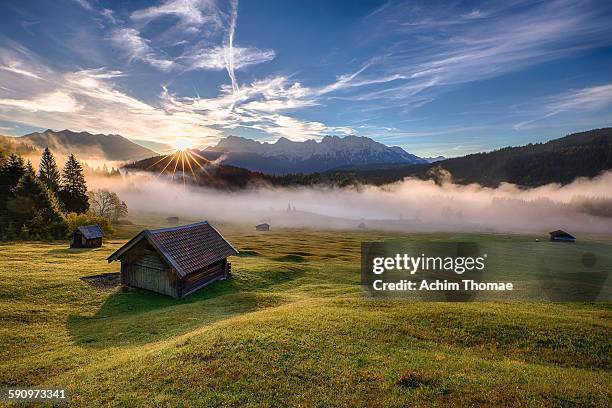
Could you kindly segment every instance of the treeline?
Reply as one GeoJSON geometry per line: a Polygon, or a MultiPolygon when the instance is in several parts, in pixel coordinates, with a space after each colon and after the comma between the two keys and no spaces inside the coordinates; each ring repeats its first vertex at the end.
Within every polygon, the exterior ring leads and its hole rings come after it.
{"type": "Polygon", "coordinates": [[[5,156],[0,156],[0,240],[48,240],[64,238],[79,225],[90,224],[98,224],[109,233],[112,229],[111,220],[127,214],[127,206],[114,194],[110,203],[104,207],[105,214],[100,214],[96,208],[90,209],[90,200],[97,204],[100,192],[88,192],[82,164],[71,154],[68,158],[61,172],[51,151],[47,147],[42,154],[38,171],[34,169],[32,163],[15,153],[5,156]],[[109,208],[117,208],[118,206],[122,208],[109,215],[109,208]]]}
{"type": "Polygon", "coordinates": [[[568,184],[578,177],[595,177],[603,171],[612,169],[612,128],[602,128],[574,134],[544,143],[532,143],[517,147],[508,147],[484,153],[478,153],[456,158],[448,159],[431,164],[395,167],[383,169],[352,171],[352,176],[366,183],[380,185],[394,182],[410,176],[425,179],[435,179],[441,170],[452,174],[452,181],[459,184],[477,183],[489,187],[497,187],[502,181],[528,187],[534,187],[552,183],[568,184]]]}
{"type": "Polygon", "coordinates": [[[297,186],[307,186],[322,185],[343,187],[351,185],[358,185],[363,179],[349,173],[337,172],[304,174],[300,173],[281,175],[273,175],[252,171],[242,168],[229,165],[215,164],[207,159],[197,156],[189,157],[189,163],[184,163],[185,169],[183,173],[182,157],[179,153],[153,157],[126,165],[124,169],[129,171],[137,170],[162,174],[173,178],[177,181],[212,188],[231,191],[260,186],[286,187],[297,186]],[[182,164],[177,166],[177,162],[182,164]]]}

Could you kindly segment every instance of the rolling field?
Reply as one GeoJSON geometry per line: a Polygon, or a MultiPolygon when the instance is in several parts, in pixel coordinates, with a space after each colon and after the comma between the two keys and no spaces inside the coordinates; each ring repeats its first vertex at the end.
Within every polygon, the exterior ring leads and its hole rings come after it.
{"type": "MultiPolygon", "coordinates": [[[[363,299],[359,283],[360,242],[366,240],[394,240],[401,235],[371,232],[324,232],[290,230],[259,233],[235,226],[217,225],[222,233],[241,251],[241,256],[232,258],[233,277],[181,300],[132,289],[101,290],[90,286],[78,278],[119,270],[119,263],[109,264],[104,259],[143,226],[127,226],[101,248],[93,250],[68,250],[66,243],[7,243],[0,245],[0,381],[1,385],[68,387],[72,406],[323,406],[610,406],[612,397],[611,304],[478,302],[468,303],[385,302],[363,299]]],[[[520,245],[533,241],[533,236],[466,236],[472,240],[511,240],[520,245]]],[[[439,234],[414,236],[415,240],[467,239],[462,236],[439,234]]],[[[611,243],[600,238],[579,243],[598,252],[611,243]]]]}

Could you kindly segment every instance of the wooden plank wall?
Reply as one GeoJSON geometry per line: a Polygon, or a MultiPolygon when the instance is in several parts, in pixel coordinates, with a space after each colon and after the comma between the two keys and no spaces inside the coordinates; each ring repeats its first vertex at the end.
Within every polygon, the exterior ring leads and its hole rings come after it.
{"type": "Polygon", "coordinates": [[[194,288],[201,286],[211,281],[219,278],[225,274],[224,267],[226,260],[223,260],[216,263],[205,268],[199,270],[188,275],[184,279],[184,293],[188,292],[194,288]]]}
{"type": "Polygon", "coordinates": [[[176,274],[173,269],[166,264],[145,240],[137,245],[125,254],[122,260],[122,283],[131,286],[145,289],[175,297],[179,297],[179,282],[176,274]]]}

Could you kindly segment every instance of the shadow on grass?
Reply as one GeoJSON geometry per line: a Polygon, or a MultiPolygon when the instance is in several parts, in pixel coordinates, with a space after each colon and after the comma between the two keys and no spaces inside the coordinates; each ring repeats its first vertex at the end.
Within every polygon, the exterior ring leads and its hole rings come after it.
{"type": "Polygon", "coordinates": [[[67,327],[73,342],[81,346],[95,348],[124,347],[142,345],[180,335],[201,327],[243,314],[266,308],[278,306],[287,302],[288,298],[280,293],[272,293],[266,290],[275,285],[293,280],[303,275],[304,271],[288,270],[255,277],[253,273],[240,274],[225,281],[217,282],[183,299],[177,299],[144,290],[123,287],[108,296],[93,316],[70,315],[67,320],[67,327]]]}
{"type": "Polygon", "coordinates": [[[288,262],[299,263],[306,262],[306,260],[303,256],[293,253],[291,254],[290,254],[274,258],[272,258],[273,260],[281,262],[288,262]]]}
{"type": "Polygon", "coordinates": [[[89,252],[99,249],[100,248],[71,248],[68,247],[64,248],[59,248],[53,249],[48,251],[47,254],[77,254],[89,252]]]}

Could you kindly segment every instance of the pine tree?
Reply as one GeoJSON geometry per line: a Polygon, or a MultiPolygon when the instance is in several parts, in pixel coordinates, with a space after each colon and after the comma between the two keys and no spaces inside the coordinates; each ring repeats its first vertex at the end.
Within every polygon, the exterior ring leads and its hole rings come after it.
{"type": "Polygon", "coordinates": [[[11,154],[7,159],[2,161],[0,168],[0,229],[8,228],[11,220],[7,210],[7,204],[10,199],[14,198],[14,194],[13,192],[19,181],[26,171],[26,169],[23,158],[15,154],[11,154]]]}
{"type": "Polygon", "coordinates": [[[59,191],[60,179],[60,173],[54,157],[48,147],[43,151],[41,158],[39,169],[39,178],[52,192],[56,193],[59,191]]]}
{"type": "Polygon", "coordinates": [[[27,173],[32,176],[35,176],[36,174],[35,170],[30,160],[28,160],[26,166],[26,173],[27,173]]]}
{"type": "Polygon", "coordinates": [[[11,221],[15,223],[22,239],[32,238],[49,235],[58,238],[64,237],[66,232],[66,223],[61,212],[56,198],[44,184],[39,180],[34,171],[26,171],[14,190],[14,198],[10,199],[7,206],[11,221]]]}
{"type": "Polygon", "coordinates": [[[88,210],[89,204],[87,194],[87,188],[82,166],[76,159],[74,155],[71,153],[62,172],[62,182],[60,187],[59,196],[67,212],[84,213],[88,210]]]}
{"type": "Polygon", "coordinates": [[[11,154],[4,164],[0,169],[0,197],[5,197],[10,196],[12,189],[16,186],[23,175],[26,171],[26,168],[24,160],[21,156],[15,154],[11,154]]]}

